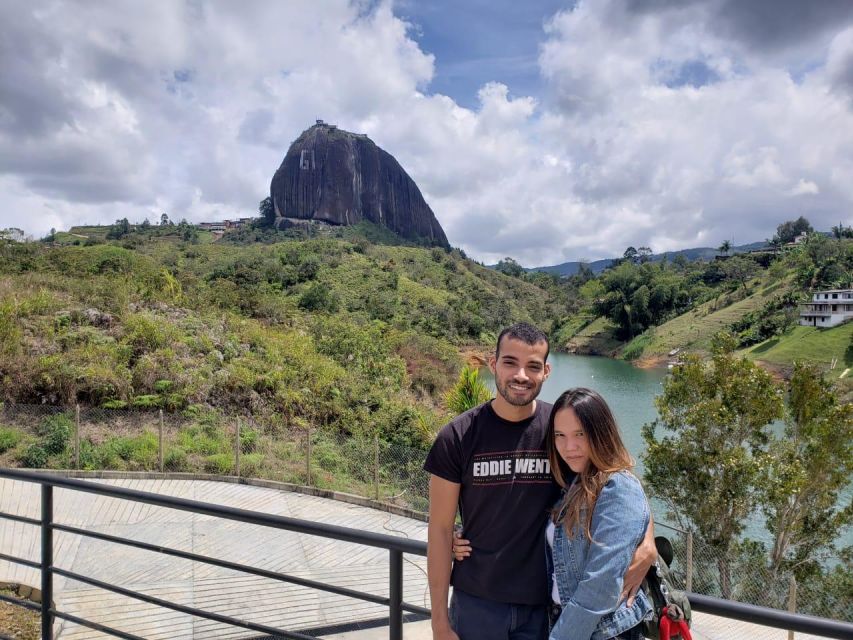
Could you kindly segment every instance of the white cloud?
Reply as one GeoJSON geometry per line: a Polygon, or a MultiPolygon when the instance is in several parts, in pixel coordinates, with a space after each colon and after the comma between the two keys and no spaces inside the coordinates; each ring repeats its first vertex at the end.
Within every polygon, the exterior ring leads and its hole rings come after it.
{"type": "Polygon", "coordinates": [[[815,195],[821,192],[818,186],[815,182],[808,180],[801,179],[786,193],[791,196],[804,195],[815,195]]]}
{"type": "MultiPolygon", "coordinates": [[[[751,46],[734,26],[719,27],[724,1],[665,4],[625,0],[581,1],[574,10],[556,14],[543,31],[540,60],[543,90],[537,98],[515,95],[512,87],[484,77],[477,109],[465,109],[450,97],[430,92],[436,59],[417,44],[390,4],[349,3],[343,0],[276,2],[141,3],[129,1],[97,5],[54,2],[0,5],[0,94],[0,226],[23,226],[34,235],[77,223],[160,216],[198,220],[251,214],[268,191],[270,180],[291,142],[318,117],[368,136],[396,157],[417,182],[453,244],[488,262],[509,255],[529,265],[619,254],[628,244],[664,250],[734,239],[737,244],[768,237],[779,222],[805,214],[817,228],[828,228],[853,208],[853,30],[839,26],[825,41],[779,50],[775,40],[751,46]],[[810,64],[799,76],[787,70],[793,50],[810,64]]],[[[824,33],[828,20],[817,16],[813,33],[824,33]]]]}

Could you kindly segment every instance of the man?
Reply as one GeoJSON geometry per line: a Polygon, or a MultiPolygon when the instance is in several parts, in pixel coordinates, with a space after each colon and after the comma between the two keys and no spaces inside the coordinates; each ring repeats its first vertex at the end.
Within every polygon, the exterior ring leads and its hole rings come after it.
{"type": "MultiPolygon", "coordinates": [[[[559,488],[551,476],[544,442],[551,405],[536,399],[550,371],[548,338],[543,332],[524,322],[502,330],[489,366],[496,379],[497,398],[460,415],[441,429],[423,467],[431,474],[428,540],[428,571],[434,640],[543,640],[548,634],[549,577],[546,570],[544,532],[547,512],[559,496],[559,488]],[[457,506],[463,522],[465,536],[476,550],[465,561],[452,564],[452,539],[457,506]],[[447,601],[450,583],[455,587],[448,612],[447,601]]],[[[651,526],[625,577],[625,595],[633,595],[656,555],[651,526]]]]}

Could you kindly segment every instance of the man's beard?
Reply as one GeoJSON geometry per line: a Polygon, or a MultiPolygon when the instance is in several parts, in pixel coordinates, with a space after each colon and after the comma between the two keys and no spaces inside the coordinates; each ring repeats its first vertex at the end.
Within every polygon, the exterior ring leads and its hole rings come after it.
{"type": "Polygon", "coordinates": [[[496,378],[496,388],[499,394],[510,404],[514,406],[524,406],[529,404],[534,401],[541,391],[541,383],[538,385],[535,384],[527,388],[527,393],[522,396],[513,396],[513,392],[509,387],[512,382],[501,384],[496,378]]]}

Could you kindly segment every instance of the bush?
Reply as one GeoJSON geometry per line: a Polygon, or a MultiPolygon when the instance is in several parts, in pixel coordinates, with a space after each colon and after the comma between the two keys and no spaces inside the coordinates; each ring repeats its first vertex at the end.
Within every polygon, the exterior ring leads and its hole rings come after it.
{"type": "Polygon", "coordinates": [[[211,425],[193,425],[188,428],[179,432],[178,437],[178,444],[189,453],[205,455],[210,455],[222,453],[228,450],[229,445],[221,429],[211,425]]]}
{"type": "Polygon", "coordinates": [[[258,441],[258,432],[253,429],[243,427],[240,432],[241,453],[251,454],[256,450],[258,441]]]}
{"type": "Polygon", "coordinates": [[[5,427],[0,427],[0,454],[4,453],[17,445],[22,438],[21,433],[11,428],[5,427]]]}
{"type": "Polygon", "coordinates": [[[303,293],[299,299],[299,307],[308,311],[323,311],[333,313],[337,311],[339,307],[339,301],[337,297],[327,284],[315,282],[303,293]]]}
{"type": "Polygon", "coordinates": [[[172,388],[174,383],[170,380],[166,379],[161,379],[154,382],[154,390],[160,393],[164,393],[169,392],[172,388]]]}
{"type": "Polygon", "coordinates": [[[162,404],[162,399],[157,395],[148,394],[144,395],[135,396],[132,401],[132,406],[136,408],[146,409],[159,408],[162,404]]]}
{"type": "Polygon", "coordinates": [[[204,466],[205,471],[212,474],[223,475],[229,475],[233,472],[234,462],[234,457],[228,454],[215,454],[209,456],[205,459],[204,466]]]}
{"type": "Polygon", "coordinates": [[[312,450],[312,457],[321,469],[334,473],[343,471],[346,467],[346,460],[342,454],[339,447],[334,443],[326,440],[321,440],[313,444],[312,450]]]}
{"type": "Polygon", "coordinates": [[[65,414],[57,414],[44,419],[39,429],[39,434],[42,439],[42,446],[48,455],[57,455],[65,452],[71,437],[73,430],[74,423],[65,414]]]}
{"type": "Polygon", "coordinates": [[[636,337],[632,341],[627,344],[622,352],[622,360],[631,361],[638,359],[649,344],[653,336],[650,330],[649,330],[636,337]]]}
{"type": "Polygon", "coordinates": [[[240,462],[240,471],[242,477],[255,477],[257,476],[264,458],[263,454],[253,453],[241,457],[240,462]]]}
{"type": "Polygon", "coordinates": [[[165,452],[164,459],[164,470],[177,472],[188,470],[188,456],[186,451],[180,447],[172,447],[165,452]]]}
{"type": "Polygon", "coordinates": [[[44,468],[47,464],[49,456],[45,448],[40,444],[31,444],[26,450],[20,460],[20,461],[24,467],[33,469],[44,468]]]}

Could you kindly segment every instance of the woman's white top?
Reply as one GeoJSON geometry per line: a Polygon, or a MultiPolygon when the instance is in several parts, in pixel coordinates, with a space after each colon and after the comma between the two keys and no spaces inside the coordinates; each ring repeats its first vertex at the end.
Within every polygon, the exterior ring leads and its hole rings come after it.
{"type": "MultiPolygon", "coordinates": [[[[546,538],[549,549],[549,553],[553,551],[555,528],[553,521],[549,518],[546,528],[546,538]]],[[[552,588],[551,593],[551,598],[554,603],[559,605],[561,604],[557,585],[556,576],[552,570],[551,583],[552,588]]]]}

